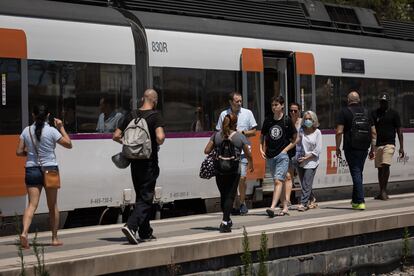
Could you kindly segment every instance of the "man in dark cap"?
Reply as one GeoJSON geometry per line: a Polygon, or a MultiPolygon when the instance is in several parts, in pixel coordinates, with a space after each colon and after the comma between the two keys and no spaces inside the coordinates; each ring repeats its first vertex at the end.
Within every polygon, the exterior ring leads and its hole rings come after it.
{"type": "Polygon", "coordinates": [[[372,112],[372,119],[375,125],[377,132],[376,150],[375,161],[375,166],[378,170],[378,177],[380,192],[374,199],[385,200],[389,199],[387,192],[387,186],[390,173],[390,167],[395,149],[395,134],[397,133],[400,145],[399,152],[400,158],[404,157],[403,136],[401,129],[401,122],[399,114],[394,110],[389,107],[390,97],[387,93],[381,93],[379,97],[379,108],[372,112]]]}

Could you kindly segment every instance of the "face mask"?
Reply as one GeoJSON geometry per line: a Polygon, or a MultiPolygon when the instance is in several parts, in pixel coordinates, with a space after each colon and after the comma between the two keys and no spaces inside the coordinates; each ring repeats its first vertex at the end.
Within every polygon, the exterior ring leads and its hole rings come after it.
{"type": "Polygon", "coordinates": [[[304,122],[304,126],[308,128],[312,127],[313,125],[313,124],[312,120],[306,119],[304,122]]]}

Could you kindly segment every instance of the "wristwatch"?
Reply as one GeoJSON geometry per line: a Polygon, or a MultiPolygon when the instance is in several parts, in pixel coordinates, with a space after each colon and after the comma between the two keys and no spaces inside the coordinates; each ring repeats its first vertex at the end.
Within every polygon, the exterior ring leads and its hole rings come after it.
{"type": "Polygon", "coordinates": [[[245,131],[243,129],[242,134],[245,135],[245,131]]]}

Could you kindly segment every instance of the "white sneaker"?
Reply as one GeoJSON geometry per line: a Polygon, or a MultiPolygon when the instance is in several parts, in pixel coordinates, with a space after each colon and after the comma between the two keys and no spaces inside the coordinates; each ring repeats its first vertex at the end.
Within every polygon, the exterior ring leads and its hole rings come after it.
{"type": "Polygon", "coordinates": [[[138,240],[136,238],[136,232],[131,229],[126,225],[124,225],[121,230],[122,230],[123,234],[127,237],[129,243],[132,244],[138,244],[138,240]]]}

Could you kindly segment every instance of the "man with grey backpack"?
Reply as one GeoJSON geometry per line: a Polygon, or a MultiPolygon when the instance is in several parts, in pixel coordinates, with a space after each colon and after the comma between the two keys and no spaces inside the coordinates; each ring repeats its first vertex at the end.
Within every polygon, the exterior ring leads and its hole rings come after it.
{"type": "Polygon", "coordinates": [[[160,113],[156,110],[158,95],[156,91],[152,89],[147,89],[144,93],[142,106],[138,109],[133,111],[125,116],[113,134],[113,140],[123,144],[122,154],[131,161],[131,174],[136,196],[135,207],[122,231],[131,244],[138,244],[138,241],[148,241],[156,238],[152,235],[153,230],[150,226],[150,216],[156,182],[159,175],[158,156],[158,147],[165,141],[164,122],[160,113]],[[139,239],[136,235],[138,231],[139,239]]]}

